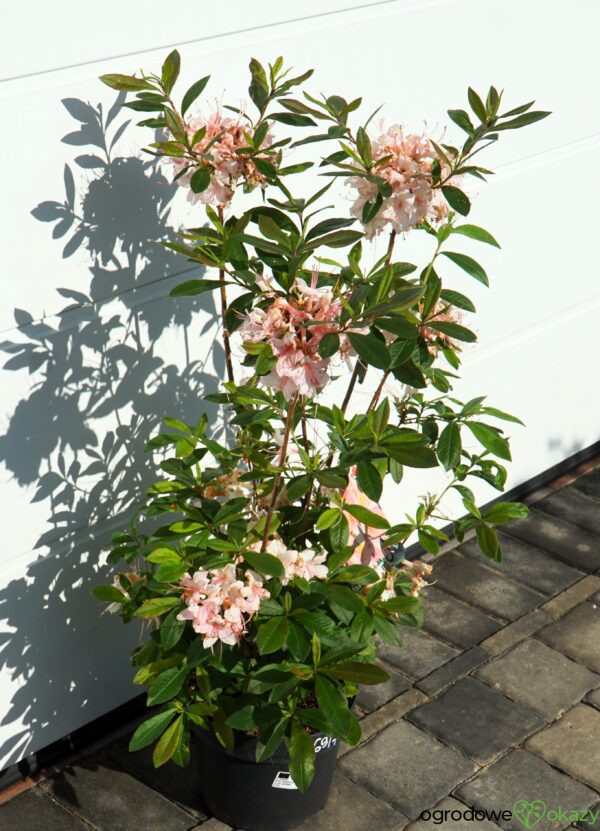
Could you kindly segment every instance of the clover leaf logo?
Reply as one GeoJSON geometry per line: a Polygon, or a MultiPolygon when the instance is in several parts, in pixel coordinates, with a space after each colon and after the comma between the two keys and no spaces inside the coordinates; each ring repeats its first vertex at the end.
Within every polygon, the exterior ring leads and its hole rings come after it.
{"type": "Polygon", "coordinates": [[[521,799],[514,803],[513,810],[515,817],[530,830],[542,819],[546,812],[546,806],[544,802],[540,800],[536,800],[531,802],[521,799]]]}

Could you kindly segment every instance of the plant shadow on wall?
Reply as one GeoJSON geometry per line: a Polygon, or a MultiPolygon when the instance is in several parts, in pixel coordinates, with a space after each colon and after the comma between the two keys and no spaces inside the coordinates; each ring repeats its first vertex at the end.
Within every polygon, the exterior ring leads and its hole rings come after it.
{"type": "Polygon", "coordinates": [[[20,487],[38,486],[32,501],[48,505],[48,527],[34,545],[41,556],[29,566],[26,576],[12,581],[0,593],[0,616],[6,632],[0,642],[0,670],[21,685],[0,723],[21,725],[0,749],[4,766],[24,757],[33,743],[40,748],[62,735],[61,724],[84,723],[98,714],[121,702],[113,687],[114,666],[128,666],[128,647],[119,624],[106,616],[100,620],[89,591],[99,578],[99,555],[119,517],[137,504],[154,477],[151,466],[143,467],[145,442],[167,411],[180,411],[197,421],[201,395],[213,389],[224,372],[224,356],[218,344],[191,355],[200,333],[209,337],[216,325],[216,312],[210,294],[182,301],[165,298],[176,274],[187,270],[181,259],[155,241],[174,235],[169,220],[175,189],[162,174],[156,161],[118,155],[118,147],[129,122],[116,125],[122,97],[106,112],[74,98],[62,102],[80,127],[62,140],[87,150],[76,158],[77,174],[65,165],[65,201],[44,201],[31,212],[37,220],[51,224],[64,258],[76,255],[82,260],[81,284],[57,290],[70,304],[56,316],[38,323],[23,309],[14,310],[19,336],[0,345],[9,356],[3,369],[30,375],[29,391],[10,416],[5,434],[0,437],[0,459],[20,487]],[[169,360],[156,346],[169,329],[169,360]],[[213,364],[206,369],[203,356],[210,352],[213,364]],[[73,709],[87,711],[74,718],[73,709]],[[115,640],[124,648],[115,651],[115,640]]]}

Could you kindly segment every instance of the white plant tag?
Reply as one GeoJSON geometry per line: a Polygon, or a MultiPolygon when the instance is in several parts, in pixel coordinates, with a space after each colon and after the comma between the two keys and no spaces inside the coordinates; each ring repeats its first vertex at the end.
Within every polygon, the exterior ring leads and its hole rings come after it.
{"type": "Polygon", "coordinates": [[[275,788],[293,790],[297,790],[297,787],[294,782],[289,771],[279,771],[276,776],[272,784],[272,787],[275,788]]]}

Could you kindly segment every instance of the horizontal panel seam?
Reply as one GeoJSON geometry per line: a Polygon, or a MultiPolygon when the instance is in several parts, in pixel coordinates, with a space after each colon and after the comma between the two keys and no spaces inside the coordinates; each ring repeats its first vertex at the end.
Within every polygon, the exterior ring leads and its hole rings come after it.
{"type": "MultiPolygon", "coordinates": [[[[296,23],[302,23],[370,9],[395,5],[400,0],[379,0],[375,2],[318,13],[301,17],[292,18],[225,32],[219,32],[209,35],[184,41],[180,41],[126,53],[121,53],[114,55],[34,72],[4,78],[0,79],[0,84],[12,82],[28,78],[89,66],[109,60],[118,60],[126,58],[204,42],[263,30],[267,30],[296,23]]],[[[406,7],[399,10],[403,13],[439,5],[461,2],[461,0],[434,0],[426,4],[420,3],[406,7]]]]}

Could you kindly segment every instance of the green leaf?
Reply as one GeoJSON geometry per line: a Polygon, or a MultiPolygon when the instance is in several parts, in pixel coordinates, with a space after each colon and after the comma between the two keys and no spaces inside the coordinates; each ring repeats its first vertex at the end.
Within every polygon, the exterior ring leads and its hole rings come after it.
{"type": "Polygon", "coordinates": [[[335,733],[341,736],[346,736],[350,729],[351,725],[351,719],[347,700],[336,686],[329,680],[321,675],[317,675],[316,680],[316,693],[319,706],[335,733]]]}
{"type": "Polygon", "coordinates": [[[188,89],[183,98],[181,108],[182,115],[186,115],[185,114],[191,105],[203,91],[207,84],[210,76],[205,76],[205,77],[197,81],[188,89]]]}
{"type": "Polygon", "coordinates": [[[349,333],[348,336],[352,346],[361,359],[367,364],[383,370],[387,369],[390,365],[390,354],[385,342],[380,340],[372,334],[364,335],[356,333],[349,333]]]}
{"type": "Polygon", "coordinates": [[[154,550],[145,558],[150,562],[160,564],[164,563],[179,564],[182,562],[181,558],[175,550],[165,547],[160,547],[154,550]]]}
{"type": "Polygon", "coordinates": [[[376,664],[356,661],[340,663],[330,667],[327,672],[343,680],[358,684],[375,685],[390,680],[390,674],[376,664]]]}
{"type": "Polygon", "coordinates": [[[312,478],[307,474],[303,474],[289,481],[286,487],[286,495],[290,502],[293,502],[305,495],[309,489],[312,483],[312,478]]]}
{"type": "Polygon", "coordinates": [[[435,452],[430,448],[418,446],[385,446],[384,449],[386,454],[397,462],[410,467],[421,468],[428,468],[437,467],[438,461],[435,452]]]}
{"type": "Polygon", "coordinates": [[[446,470],[450,470],[456,467],[460,463],[462,446],[461,441],[460,430],[458,426],[455,422],[449,422],[441,433],[437,443],[437,454],[439,459],[446,470]]]}
{"type": "Polygon", "coordinates": [[[447,111],[449,116],[453,122],[470,135],[474,132],[474,128],[467,112],[461,109],[447,111]]]}
{"type": "Polygon", "coordinates": [[[469,312],[475,312],[476,309],[473,303],[468,297],[457,291],[449,289],[442,289],[440,296],[441,300],[451,304],[451,305],[469,312]]]}
{"type": "Polygon", "coordinates": [[[493,529],[487,524],[477,525],[476,532],[477,539],[482,553],[492,561],[497,562],[501,562],[501,552],[499,543],[496,535],[493,529]]]}
{"type": "Polygon", "coordinates": [[[482,123],[487,120],[487,115],[485,106],[476,91],[469,87],[468,90],[468,99],[472,110],[482,123]]]}
{"type": "Polygon", "coordinates": [[[488,287],[489,281],[486,272],[479,263],[467,255],[461,254],[463,253],[443,251],[442,254],[447,257],[471,276],[488,287]]]}
{"type": "Polygon", "coordinates": [[[458,188],[450,185],[444,185],[441,189],[449,205],[455,210],[462,215],[468,215],[471,206],[468,198],[464,192],[458,188]]]}
{"type": "Polygon", "coordinates": [[[500,248],[500,245],[490,233],[484,229],[478,226],[469,224],[458,226],[452,228],[452,233],[456,234],[457,233],[478,241],[500,248]]]}
{"type": "Polygon", "coordinates": [[[186,624],[185,620],[177,620],[177,614],[179,613],[177,609],[173,609],[168,615],[163,622],[160,629],[160,639],[163,650],[168,651],[173,648],[179,641],[185,629],[186,624]]]}
{"type": "Polygon", "coordinates": [[[179,597],[156,597],[144,601],[140,607],[134,612],[135,616],[146,618],[160,616],[180,603],[179,597]]]}
{"type": "Polygon", "coordinates": [[[377,607],[386,611],[398,614],[416,614],[420,612],[422,608],[422,603],[418,598],[407,596],[398,596],[382,602],[377,607]]]}
{"type": "Polygon", "coordinates": [[[257,633],[256,640],[261,655],[269,654],[276,651],[282,647],[286,639],[288,632],[288,622],[286,617],[280,616],[271,618],[260,626],[257,633]]]}
{"type": "Polygon", "coordinates": [[[183,715],[179,715],[176,720],[162,735],[155,748],[153,754],[153,765],[157,768],[164,764],[175,754],[181,743],[183,736],[184,725],[183,720],[183,715]]]}
{"type": "Polygon", "coordinates": [[[427,326],[433,329],[441,332],[451,338],[465,342],[475,342],[477,338],[476,334],[467,328],[457,323],[451,322],[438,321],[434,319],[427,322],[427,326]]]}
{"type": "Polygon", "coordinates": [[[92,595],[97,599],[101,601],[124,603],[127,599],[123,592],[112,585],[101,585],[93,588],[92,591],[92,595]]]}
{"type": "Polygon", "coordinates": [[[521,503],[515,502],[498,502],[490,507],[484,516],[485,520],[493,524],[502,524],[514,518],[524,518],[529,514],[529,510],[527,506],[521,503]]]}
{"type": "Polygon", "coordinates": [[[318,350],[321,357],[326,358],[330,357],[339,351],[340,342],[339,337],[336,333],[329,333],[324,335],[319,343],[318,350]]]}
{"type": "Polygon", "coordinates": [[[335,604],[348,611],[356,613],[360,613],[364,608],[364,603],[361,596],[348,587],[331,583],[327,583],[322,586],[322,590],[330,603],[335,604]]]}
{"type": "Polygon", "coordinates": [[[104,84],[116,90],[123,91],[155,90],[154,86],[150,83],[142,79],[131,76],[120,74],[107,74],[99,77],[104,84]]]}
{"type": "Polygon", "coordinates": [[[173,698],[181,689],[186,679],[189,669],[186,665],[183,667],[174,667],[159,674],[149,687],[148,694],[147,705],[152,706],[156,704],[163,703],[173,698]]]}
{"type": "Polygon", "coordinates": [[[331,546],[334,552],[337,552],[344,548],[348,544],[349,536],[349,526],[348,519],[343,515],[342,515],[339,522],[333,525],[329,530],[329,537],[331,546]]]}
{"type": "Polygon", "coordinates": [[[316,528],[321,531],[331,527],[333,525],[340,520],[341,513],[339,508],[331,508],[325,510],[319,517],[316,524],[316,528]]]}
{"type": "Polygon", "coordinates": [[[267,742],[262,741],[266,737],[262,731],[257,745],[256,756],[256,761],[260,763],[267,760],[277,749],[286,730],[289,721],[289,717],[284,717],[272,727],[268,733],[267,742]]]}
{"type": "Polygon", "coordinates": [[[375,630],[385,643],[398,646],[402,646],[402,637],[399,631],[399,627],[386,618],[379,615],[374,615],[373,622],[375,630]]]}
{"type": "Polygon", "coordinates": [[[390,527],[387,519],[361,505],[351,505],[345,504],[345,510],[357,519],[361,523],[370,528],[386,529],[390,527]]]}
{"type": "Polygon", "coordinates": [[[291,737],[288,744],[290,759],[290,773],[295,784],[301,792],[305,792],[309,787],[314,777],[315,763],[315,755],[313,739],[305,729],[293,720],[291,728],[291,737]]]}
{"type": "Polygon", "coordinates": [[[310,126],[316,126],[316,122],[308,116],[300,114],[288,112],[277,112],[269,115],[269,119],[291,126],[303,127],[310,126]]]}
{"type": "Polygon", "coordinates": [[[247,730],[251,729],[255,726],[254,715],[254,705],[250,704],[242,707],[230,715],[226,720],[225,724],[233,729],[242,730],[247,730]]]}
{"type": "Polygon", "coordinates": [[[131,752],[142,749],[150,744],[161,735],[176,714],[176,711],[171,708],[152,717],[141,724],[135,731],[130,741],[128,750],[131,752]]]}
{"type": "Polygon", "coordinates": [[[192,175],[190,181],[190,186],[192,191],[197,194],[206,190],[210,184],[211,176],[211,170],[206,166],[201,166],[192,175]]]}
{"type": "Polygon", "coordinates": [[[377,469],[370,461],[364,460],[357,463],[357,482],[361,491],[374,501],[378,502],[381,497],[383,488],[383,483],[380,475],[377,469]]]}
{"type": "Polygon", "coordinates": [[[222,284],[221,282],[216,280],[195,279],[186,281],[173,288],[169,293],[169,296],[173,297],[186,296],[192,296],[196,295],[219,288],[222,284]]]}
{"type": "Polygon", "coordinates": [[[162,68],[161,79],[164,87],[167,93],[171,92],[178,77],[180,72],[180,67],[181,61],[179,52],[175,49],[168,55],[163,64],[162,68]]]}
{"type": "Polygon", "coordinates": [[[551,112],[545,111],[534,111],[532,112],[528,112],[506,122],[495,124],[493,129],[495,132],[510,129],[515,129],[532,124],[545,118],[552,114],[551,112]]]}
{"type": "Polygon", "coordinates": [[[255,570],[261,574],[267,575],[280,578],[284,577],[285,573],[284,567],[281,561],[273,555],[266,552],[245,551],[243,555],[244,560],[255,570]]]}
{"type": "Polygon", "coordinates": [[[310,648],[310,645],[303,629],[291,620],[289,620],[289,624],[288,633],[286,641],[286,645],[294,658],[299,661],[304,661],[310,648]]]}
{"type": "Polygon", "coordinates": [[[511,457],[508,441],[500,435],[496,429],[480,422],[467,422],[467,426],[475,437],[483,446],[487,450],[500,458],[510,461],[511,457]]]}

